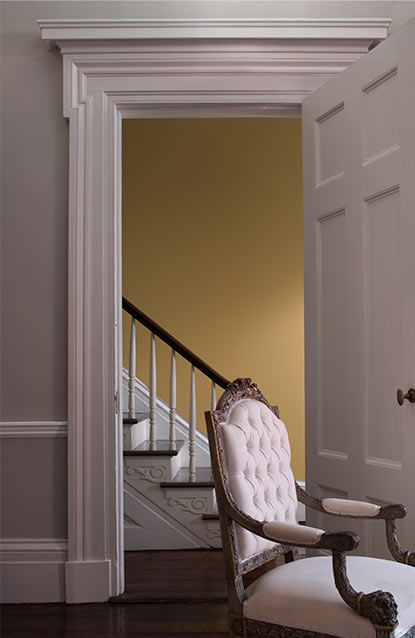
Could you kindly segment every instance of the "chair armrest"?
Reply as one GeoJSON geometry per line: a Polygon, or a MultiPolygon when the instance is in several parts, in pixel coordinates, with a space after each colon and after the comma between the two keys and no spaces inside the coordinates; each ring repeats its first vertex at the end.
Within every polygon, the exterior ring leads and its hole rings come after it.
{"type": "Polygon", "coordinates": [[[371,518],[377,516],[381,510],[381,506],[368,502],[359,501],[335,498],[325,498],[321,501],[323,509],[327,513],[337,515],[358,517],[361,518],[371,518]]]}
{"type": "Polygon", "coordinates": [[[326,532],[320,529],[296,524],[278,521],[271,521],[263,524],[262,529],[265,537],[276,542],[309,548],[321,548],[339,551],[350,551],[356,548],[360,540],[358,536],[351,532],[326,532]]]}
{"type": "Polygon", "coordinates": [[[278,542],[290,544],[295,543],[309,545],[315,545],[324,533],[324,530],[307,526],[300,525],[295,523],[291,523],[278,521],[264,522],[263,530],[267,537],[278,542]]]}
{"type": "Polygon", "coordinates": [[[387,520],[400,519],[406,516],[407,511],[404,505],[397,504],[382,506],[373,503],[343,499],[330,498],[324,499],[315,498],[308,494],[296,483],[297,497],[300,502],[317,511],[331,515],[343,517],[365,519],[382,519],[387,520]]]}
{"type": "Polygon", "coordinates": [[[380,506],[376,504],[368,502],[343,499],[327,498],[321,501],[324,512],[339,516],[367,519],[373,518],[376,519],[392,519],[403,518],[407,512],[406,508],[402,505],[398,504],[394,505],[380,506]]]}

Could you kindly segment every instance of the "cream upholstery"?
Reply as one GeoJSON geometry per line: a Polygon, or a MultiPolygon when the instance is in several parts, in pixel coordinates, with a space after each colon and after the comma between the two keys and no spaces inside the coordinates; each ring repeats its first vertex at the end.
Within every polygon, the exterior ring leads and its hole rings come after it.
{"type": "Polygon", "coordinates": [[[296,524],[277,521],[271,521],[273,522],[268,522],[263,525],[263,530],[266,534],[268,536],[278,541],[284,542],[288,544],[293,543],[312,545],[319,541],[324,531],[320,529],[296,524]]]}
{"type": "MultiPolygon", "coordinates": [[[[235,403],[228,415],[226,422],[221,424],[223,444],[231,494],[239,508],[245,513],[260,521],[279,521],[295,523],[297,502],[295,483],[290,466],[290,448],[285,424],[262,402],[249,399],[243,399],[235,403]]],[[[238,526],[237,531],[239,550],[241,558],[246,558],[272,547],[276,544],[264,539],[238,526]]]]}
{"type": "MultiPolygon", "coordinates": [[[[283,565],[266,573],[246,589],[247,599],[244,604],[244,617],[271,623],[324,633],[345,638],[375,638],[375,630],[370,621],[359,615],[342,600],[334,584],[331,557],[314,557],[300,560],[283,565]]],[[[415,571],[413,567],[390,561],[372,558],[347,556],[347,569],[351,584],[357,590],[366,593],[381,589],[393,594],[398,605],[399,617],[399,624],[394,633],[394,638],[401,638],[413,625],[415,617],[415,571]]]]}
{"type": "Polygon", "coordinates": [[[379,505],[368,502],[350,500],[333,498],[327,498],[322,500],[322,507],[329,513],[356,516],[367,516],[371,517],[377,515],[381,509],[379,505]]]}

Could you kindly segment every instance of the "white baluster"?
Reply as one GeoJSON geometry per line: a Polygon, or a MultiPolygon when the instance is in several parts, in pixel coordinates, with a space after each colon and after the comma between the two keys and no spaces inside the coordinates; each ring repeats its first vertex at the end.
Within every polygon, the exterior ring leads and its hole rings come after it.
{"type": "Polygon", "coordinates": [[[150,394],[149,401],[149,410],[150,432],[150,450],[156,450],[156,360],[155,337],[153,333],[151,333],[150,361],[149,380],[149,390],[150,394]]]}
{"type": "Polygon", "coordinates": [[[215,384],[212,380],[211,389],[211,411],[217,410],[216,409],[216,391],[215,384]]]}
{"type": "Polygon", "coordinates": [[[169,419],[170,423],[169,438],[169,450],[176,450],[176,434],[175,430],[176,412],[176,365],[175,352],[172,348],[171,358],[170,379],[169,406],[169,419]]]}
{"type": "Polygon", "coordinates": [[[189,482],[196,482],[195,450],[196,422],[196,403],[195,380],[195,372],[193,364],[191,367],[190,390],[190,398],[189,421],[189,482]]]}
{"type": "Polygon", "coordinates": [[[128,418],[135,419],[135,398],[134,391],[135,387],[136,367],[136,341],[135,320],[132,316],[131,319],[130,340],[129,347],[129,368],[128,391],[128,418]]]}

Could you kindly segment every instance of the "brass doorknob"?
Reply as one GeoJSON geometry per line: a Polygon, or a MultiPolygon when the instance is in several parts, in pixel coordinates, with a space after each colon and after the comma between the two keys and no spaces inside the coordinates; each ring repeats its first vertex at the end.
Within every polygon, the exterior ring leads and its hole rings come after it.
{"type": "Polygon", "coordinates": [[[411,403],[415,403],[415,390],[414,388],[410,388],[407,393],[405,393],[400,389],[397,390],[397,400],[399,405],[402,406],[404,403],[405,398],[407,400],[411,403]]]}

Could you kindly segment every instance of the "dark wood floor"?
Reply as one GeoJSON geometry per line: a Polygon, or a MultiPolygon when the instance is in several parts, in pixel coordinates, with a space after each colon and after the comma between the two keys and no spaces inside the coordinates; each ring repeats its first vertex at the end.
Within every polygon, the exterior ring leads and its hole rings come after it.
{"type": "Polygon", "coordinates": [[[134,637],[147,638],[188,636],[194,638],[228,638],[226,588],[222,552],[203,550],[191,551],[141,552],[127,553],[125,562],[126,578],[126,594],[123,602],[99,604],[71,605],[58,604],[4,605],[1,610],[1,638],[113,638],[134,637]]]}
{"type": "Polygon", "coordinates": [[[1,634],[2,638],[85,638],[129,638],[137,636],[141,638],[160,638],[186,636],[193,638],[228,638],[227,625],[227,603],[190,603],[123,604],[117,605],[107,603],[103,604],[68,605],[59,604],[39,605],[4,605],[2,611],[2,623],[1,634]]]}
{"type": "Polygon", "coordinates": [[[125,594],[119,597],[119,601],[147,602],[164,601],[200,602],[204,601],[227,602],[225,570],[223,559],[223,552],[219,550],[188,550],[186,551],[164,551],[130,552],[125,553],[125,594]]]}

